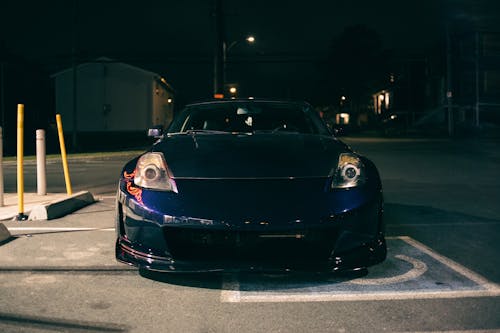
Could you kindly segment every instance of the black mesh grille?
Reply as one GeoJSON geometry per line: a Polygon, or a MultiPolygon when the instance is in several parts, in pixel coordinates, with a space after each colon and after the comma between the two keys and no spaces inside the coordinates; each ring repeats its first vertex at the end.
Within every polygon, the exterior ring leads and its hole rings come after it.
{"type": "Polygon", "coordinates": [[[290,260],[297,261],[323,261],[328,259],[333,249],[338,233],[334,230],[293,230],[268,232],[207,230],[172,227],[165,227],[164,232],[169,250],[175,259],[194,260],[242,260],[277,261],[284,262],[290,260]]]}

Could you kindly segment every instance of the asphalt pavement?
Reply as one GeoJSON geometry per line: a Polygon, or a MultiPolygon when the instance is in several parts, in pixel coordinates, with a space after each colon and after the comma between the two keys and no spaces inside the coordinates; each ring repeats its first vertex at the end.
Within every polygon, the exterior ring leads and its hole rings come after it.
{"type": "Polygon", "coordinates": [[[34,157],[26,157],[24,161],[24,179],[25,191],[22,206],[20,206],[18,193],[16,191],[16,160],[9,158],[3,160],[4,189],[3,200],[0,204],[0,243],[11,237],[4,223],[13,222],[21,224],[27,221],[44,221],[57,219],[70,214],[96,201],[95,196],[109,190],[110,184],[114,185],[121,167],[126,161],[142,151],[120,151],[118,152],[106,152],[75,154],[68,157],[70,174],[76,177],[71,181],[73,190],[71,195],[67,194],[63,174],[60,157],[56,155],[47,156],[46,163],[47,170],[46,174],[49,192],[43,195],[37,194],[36,161],[34,157]],[[87,170],[96,170],[94,164],[101,165],[101,173],[90,172],[87,170]],[[102,168],[112,169],[109,173],[102,168]]]}
{"type": "MultiPolygon", "coordinates": [[[[427,332],[491,333],[500,331],[500,257],[500,208],[498,204],[500,152],[499,141],[483,140],[449,140],[361,137],[344,139],[353,148],[373,160],[379,169],[384,186],[387,229],[388,257],[384,263],[371,268],[366,276],[339,279],[334,276],[241,273],[222,275],[200,275],[144,273],[116,261],[114,255],[115,176],[122,162],[115,158],[100,162],[87,159],[71,168],[80,184],[77,190],[88,189],[95,195],[95,202],[63,217],[50,220],[17,221],[10,219],[1,221],[13,235],[0,246],[0,332],[96,331],[143,332],[427,332]],[[102,186],[102,192],[95,191],[96,184],[102,186]],[[112,167],[105,172],[104,165],[112,167]]],[[[27,193],[24,205],[47,203],[66,197],[63,192],[41,199],[27,193]]],[[[8,194],[11,205],[0,207],[0,211],[17,215],[17,195],[8,194]]]]}

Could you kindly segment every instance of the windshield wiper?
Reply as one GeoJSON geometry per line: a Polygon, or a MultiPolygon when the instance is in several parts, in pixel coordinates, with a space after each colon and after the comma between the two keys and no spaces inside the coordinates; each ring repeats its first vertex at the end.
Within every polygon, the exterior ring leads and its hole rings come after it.
{"type": "Polygon", "coordinates": [[[199,146],[197,139],[196,140],[196,135],[201,134],[231,134],[228,132],[216,130],[196,129],[190,129],[182,132],[168,133],[168,135],[189,135],[191,136],[196,150],[197,148],[198,150],[199,146]]]}
{"type": "Polygon", "coordinates": [[[190,129],[180,133],[181,134],[194,134],[192,133],[199,134],[230,134],[230,132],[218,130],[197,129],[196,129],[190,129]]]}
{"type": "Polygon", "coordinates": [[[283,134],[289,134],[304,133],[299,130],[295,128],[291,127],[287,127],[282,125],[282,126],[272,129],[262,129],[254,130],[253,133],[267,133],[274,134],[278,133],[283,134]]]}
{"type": "Polygon", "coordinates": [[[168,136],[177,135],[183,135],[202,134],[227,134],[231,132],[215,130],[194,129],[190,129],[181,132],[173,132],[167,133],[168,136]]]}

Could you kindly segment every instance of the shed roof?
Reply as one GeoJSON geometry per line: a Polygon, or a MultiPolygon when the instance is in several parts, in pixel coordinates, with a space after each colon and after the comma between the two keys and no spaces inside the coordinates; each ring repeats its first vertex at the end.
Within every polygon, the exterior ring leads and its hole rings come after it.
{"type": "MultiPolygon", "coordinates": [[[[81,68],[97,64],[108,63],[117,65],[126,68],[154,77],[160,84],[160,85],[165,87],[165,89],[175,92],[175,91],[172,87],[160,74],[146,70],[136,66],[117,61],[113,59],[105,57],[100,57],[92,61],[82,63],[77,65],[77,68],[81,68]]],[[[74,68],[70,67],[57,72],[50,75],[51,78],[54,78],[72,71],[74,68]]]]}

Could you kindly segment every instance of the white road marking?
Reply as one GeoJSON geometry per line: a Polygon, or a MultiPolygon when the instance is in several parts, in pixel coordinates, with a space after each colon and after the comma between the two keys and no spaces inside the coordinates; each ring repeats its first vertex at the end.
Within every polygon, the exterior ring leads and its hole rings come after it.
{"type": "Polygon", "coordinates": [[[409,271],[403,274],[391,277],[381,278],[359,278],[348,282],[352,284],[367,285],[381,285],[398,283],[410,280],[415,279],[424,274],[428,270],[427,265],[423,262],[414,258],[403,255],[395,255],[395,257],[401,260],[408,262],[413,265],[413,268],[409,271]]]}
{"type": "MultiPolygon", "coordinates": [[[[445,330],[431,331],[409,331],[411,332],[406,331],[403,333],[499,333],[500,329],[474,329],[472,330],[449,330],[443,331],[445,330]]],[[[394,332],[397,333],[399,332],[394,332]]]]}
{"type": "Polygon", "coordinates": [[[471,226],[496,225],[500,224],[500,222],[495,222],[491,221],[493,222],[460,222],[456,223],[452,222],[448,223],[412,223],[404,224],[392,225],[388,225],[388,227],[396,228],[401,227],[425,227],[446,226],[471,226]]]}
{"type": "Polygon", "coordinates": [[[82,228],[74,227],[9,227],[8,230],[11,231],[115,231],[115,229],[113,228],[98,228],[80,227],[82,228]]]}
{"type": "Polygon", "coordinates": [[[474,297],[485,297],[500,296],[500,290],[495,291],[487,290],[440,291],[415,291],[389,292],[353,293],[344,293],[340,294],[330,293],[311,293],[279,294],[257,293],[248,294],[237,291],[232,291],[226,290],[221,295],[221,302],[236,303],[236,302],[247,303],[302,302],[321,302],[344,301],[369,301],[392,300],[432,299],[452,299],[474,297]]]}
{"type": "Polygon", "coordinates": [[[105,199],[116,199],[116,195],[106,195],[104,196],[98,195],[98,199],[102,200],[105,199]]]}
{"type": "Polygon", "coordinates": [[[398,238],[404,241],[408,244],[416,248],[430,256],[455,271],[484,288],[488,290],[499,291],[500,287],[496,284],[489,281],[485,278],[450,259],[439,254],[423,244],[407,236],[400,236],[398,238]]]}
{"type": "MultiPolygon", "coordinates": [[[[316,302],[339,301],[405,300],[416,299],[449,299],[473,297],[483,297],[500,296],[500,287],[476,273],[449,259],[439,254],[422,244],[407,236],[387,237],[387,239],[398,239],[419,250],[461,275],[474,282],[482,289],[457,290],[419,290],[397,291],[398,290],[369,292],[357,291],[340,291],[289,293],[253,291],[240,291],[240,284],[235,275],[229,279],[224,279],[221,292],[220,301],[232,303],[243,302],[316,302]]],[[[408,272],[398,276],[379,279],[360,279],[362,284],[375,285],[394,283],[415,279],[424,274],[427,268],[423,262],[407,256],[397,255],[398,258],[412,263],[414,268],[408,272]]],[[[356,284],[355,279],[346,283],[356,284]]]]}
{"type": "Polygon", "coordinates": [[[221,289],[222,289],[220,298],[222,303],[223,302],[230,302],[232,303],[241,301],[241,294],[239,290],[239,282],[236,277],[232,274],[231,278],[224,277],[221,289]]]}

